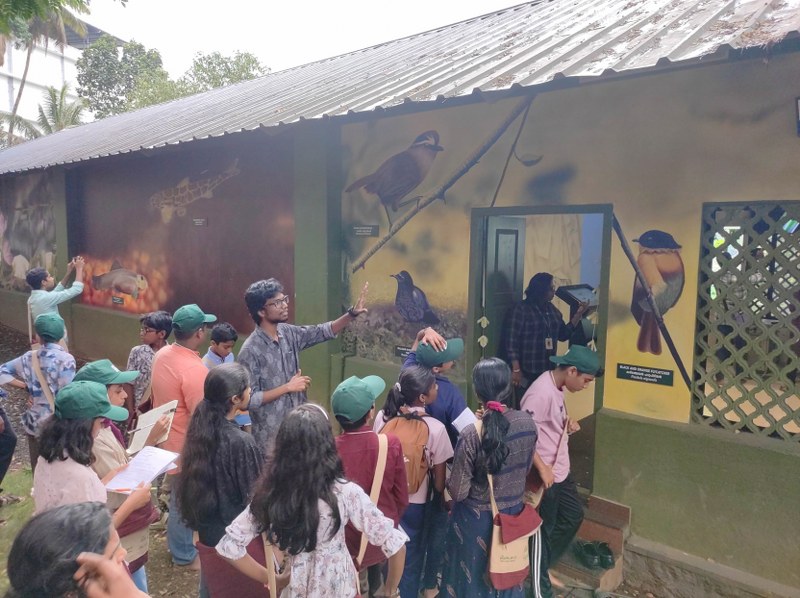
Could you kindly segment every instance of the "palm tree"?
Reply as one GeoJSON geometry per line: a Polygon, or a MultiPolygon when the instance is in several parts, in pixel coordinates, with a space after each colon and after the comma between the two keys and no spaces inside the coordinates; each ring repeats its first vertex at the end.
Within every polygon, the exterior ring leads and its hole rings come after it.
{"type": "Polygon", "coordinates": [[[41,136],[41,132],[36,123],[17,115],[12,117],[11,113],[0,111],[0,149],[31,139],[41,136]],[[5,125],[9,125],[9,133],[4,130],[5,125]],[[13,119],[14,127],[10,126],[13,119]],[[13,142],[10,136],[13,135],[13,142]]]}
{"type": "Polygon", "coordinates": [[[43,45],[46,49],[50,39],[54,40],[57,47],[63,52],[67,39],[65,26],[68,26],[80,35],[86,35],[86,29],[84,25],[77,17],[62,6],[60,6],[50,11],[44,19],[38,16],[33,17],[28,23],[27,31],[28,35],[24,42],[27,52],[25,65],[9,123],[8,138],[9,145],[13,145],[15,138],[13,134],[19,105],[27,78],[32,54],[37,45],[43,45]]]}
{"type": "Polygon", "coordinates": [[[80,98],[74,101],[68,101],[69,86],[65,83],[59,91],[54,87],[48,87],[44,94],[44,105],[40,104],[38,108],[39,114],[37,121],[38,126],[42,134],[47,135],[82,123],[81,117],[86,107],[85,101],[80,98]]]}

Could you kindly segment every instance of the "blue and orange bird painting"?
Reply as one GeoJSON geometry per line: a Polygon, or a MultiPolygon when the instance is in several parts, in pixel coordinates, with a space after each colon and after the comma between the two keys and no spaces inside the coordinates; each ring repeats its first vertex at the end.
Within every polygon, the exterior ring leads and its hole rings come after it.
{"type": "MultiPolygon", "coordinates": [[[[677,303],[683,291],[685,280],[684,265],[680,256],[681,247],[669,233],[659,230],[649,230],[633,241],[639,244],[637,263],[652,292],[655,304],[662,316],[677,303]]],[[[631,308],[632,314],[640,327],[637,343],[639,352],[660,355],[662,351],[660,330],[655,316],[647,300],[647,292],[636,276],[634,284],[631,308]]]]}

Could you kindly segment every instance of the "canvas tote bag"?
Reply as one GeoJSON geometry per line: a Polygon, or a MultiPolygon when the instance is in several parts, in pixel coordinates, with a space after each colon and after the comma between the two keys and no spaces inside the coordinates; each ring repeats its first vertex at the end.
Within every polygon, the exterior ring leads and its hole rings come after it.
{"type": "MultiPolygon", "coordinates": [[[[493,475],[487,475],[492,509],[492,536],[489,557],[489,579],[493,589],[502,590],[514,588],[523,582],[530,572],[529,538],[539,531],[542,521],[535,509],[524,502],[522,510],[516,515],[511,515],[499,513],[494,496],[493,475]]],[[[479,419],[475,424],[478,435],[482,436],[482,423],[479,419]]]]}

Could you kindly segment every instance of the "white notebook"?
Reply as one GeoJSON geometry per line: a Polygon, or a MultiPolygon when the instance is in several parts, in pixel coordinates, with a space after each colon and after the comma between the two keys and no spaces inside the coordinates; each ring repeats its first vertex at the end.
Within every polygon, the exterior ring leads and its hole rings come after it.
{"type": "Polygon", "coordinates": [[[142,449],[130,462],[126,468],[121,471],[105,486],[108,491],[128,494],[142,482],[149,483],[161,474],[176,468],[174,463],[179,457],[178,453],[168,451],[155,447],[148,446],[142,449]]]}
{"type": "Polygon", "coordinates": [[[127,451],[128,455],[133,455],[143,448],[152,428],[160,417],[166,413],[169,417],[169,426],[166,433],[158,441],[158,443],[164,442],[167,438],[171,429],[172,421],[178,402],[179,401],[175,400],[153,409],[138,416],[137,428],[129,432],[129,441],[127,451]]]}

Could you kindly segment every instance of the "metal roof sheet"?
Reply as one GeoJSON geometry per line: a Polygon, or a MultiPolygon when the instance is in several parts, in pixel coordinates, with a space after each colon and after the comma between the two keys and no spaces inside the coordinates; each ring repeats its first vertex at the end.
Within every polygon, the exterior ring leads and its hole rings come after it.
{"type": "Polygon", "coordinates": [[[732,49],[769,45],[800,29],[800,0],[538,0],[343,55],[284,70],[254,80],[88,123],[0,151],[0,174],[48,167],[280,124],[397,106],[406,102],[422,102],[468,95],[476,89],[485,92],[509,89],[512,85],[533,86],[561,77],[595,77],[607,72],[649,68],[666,59],[672,62],[703,58],[727,43],[732,49]]]}

